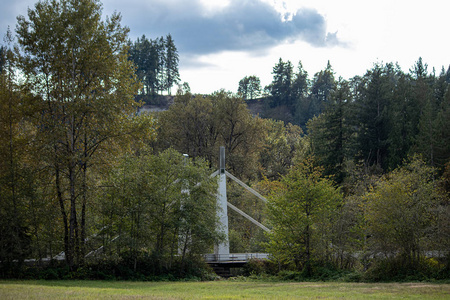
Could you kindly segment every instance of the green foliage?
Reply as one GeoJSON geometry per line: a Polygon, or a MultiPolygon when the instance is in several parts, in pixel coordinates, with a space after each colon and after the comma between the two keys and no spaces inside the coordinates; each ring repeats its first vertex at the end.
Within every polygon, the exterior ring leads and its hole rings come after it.
{"type": "Polygon", "coordinates": [[[310,98],[309,118],[311,118],[314,116],[318,116],[323,110],[330,100],[330,96],[335,87],[336,84],[334,76],[334,72],[329,61],[325,70],[320,71],[314,75],[312,82],[310,98]]]}
{"type": "Polygon", "coordinates": [[[353,111],[352,97],[348,81],[340,80],[335,87],[330,93],[328,101],[324,106],[324,113],[310,120],[307,125],[308,129],[308,136],[311,142],[311,150],[314,154],[319,164],[325,168],[324,175],[334,176],[334,180],[339,184],[342,183],[345,177],[345,162],[352,160],[355,154],[353,151],[355,143],[354,139],[355,133],[353,120],[351,116],[353,111]]]}
{"type": "Polygon", "coordinates": [[[52,263],[46,266],[23,266],[14,270],[7,274],[0,272],[0,278],[9,278],[31,280],[29,279],[52,280],[122,280],[145,281],[187,281],[214,280],[215,276],[211,268],[198,256],[191,256],[187,259],[183,261],[177,257],[170,267],[160,268],[154,256],[142,251],[138,255],[128,252],[123,254],[119,258],[112,256],[87,261],[84,265],[76,268],[70,269],[63,263],[52,263]]]}
{"type": "Polygon", "coordinates": [[[369,247],[376,257],[381,254],[386,257],[398,257],[406,267],[416,265],[425,252],[435,248],[433,241],[435,237],[432,229],[437,216],[437,211],[440,201],[440,196],[436,188],[436,182],[434,178],[434,169],[425,165],[422,160],[415,158],[408,163],[392,172],[378,181],[371,191],[367,194],[366,219],[368,225],[369,247]]]}
{"type": "MultiPolygon", "coordinates": [[[[210,178],[210,171],[202,160],[185,159],[180,153],[170,149],[156,155],[142,154],[138,156],[126,156],[118,168],[114,169],[107,184],[109,190],[103,202],[104,225],[111,227],[106,233],[110,239],[115,236],[120,235],[117,244],[119,254],[126,250],[136,259],[142,249],[146,249],[159,269],[165,268],[175,260],[175,255],[180,254],[182,264],[187,257],[199,255],[213,246],[221,237],[217,231],[216,206],[216,197],[217,183],[214,178],[210,178]]],[[[111,252],[115,247],[110,244],[104,244],[111,252]]]]}
{"type": "Polygon", "coordinates": [[[12,45],[13,39],[10,31],[4,36],[8,46],[1,46],[1,62],[2,66],[0,76],[0,233],[0,266],[3,272],[14,271],[15,262],[21,263],[31,254],[32,236],[32,227],[37,225],[29,208],[36,196],[35,187],[33,183],[36,178],[33,173],[35,165],[33,158],[33,148],[31,144],[34,129],[31,124],[29,116],[33,106],[34,99],[25,85],[19,85],[16,73],[17,63],[17,55],[12,45]]]}
{"type": "Polygon", "coordinates": [[[311,117],[309,99],[308,95],[309,91],[309,82],[307,72],[304,70],[301,62],[299,62],[297,73],[294,74],[293,66],[290,61],[285,62],[280,58],[278,63],[273,67],[273,80],[271,84],[265,88],[270,95],[267,99],[266,104],[268,107],[265,109],[264,116],[288,122],[299,125],[303,127],[307,120],[311,117]]]}
{"type": "Polygon", "coordinates": [[[274,66],[272,74],[273,74],[273,81],[269,87],[271,95],[271,99],[270,106],[273,107],[285,105],[289,107],[292,107],[294,99],[291,96],[291,85],[293,81],[293,64],[289,61],[285,62],[280,58],[278,63],[274,66]]]}
{"type": "Polygon", "coordinates": [[[160,138],[157,148],[162,150],[172,147],[181,153],[185,153],[194,158],[200,157],[208,161],[211,167],[218,167],[218,155],[220,146],[225,146],[227,155],[227,168],[236,176],[242,179],[254,177],[257,169],[258,154],[262,146],[264,132],[263,121],[258,118],[253,118],[246,106],[245,102],[241,98],[224,91],[220,91],[208,96],[194,95],[190,93],[180,93],[175,97],[175,102],[167,111],[159,114],[160,138]]]}
{"type": "Polygon", "coordinates": [[[374,164],[385,169],[388,152],[387,153],[388,125],[388,116],[390,100],[392,99],[392,92],[395,85],[394,76],[395,71],[392,64],[387,64],[383,66],[377,64],[370,70],[366,73],[358,87],[358,92],[360,95],[357,105],[359,108],[358,118],[359,116],[358,124],[361,129],[358,133],[358,141],[359,157],[369,166],[374,164]]]}
{"type": "Polygon", "coordinates": [[[255,276],[266,275],[273,275],[271,276],[278,274],[279,268],[278,264],[271,260],[255,259],[250,259],[244,267],[244,275],[246,276],[257,275],[255,276]]]}
{"type": "Polygon", "coordinates": [[[247,76],[242,79],[239,81],[238,94],[242,96],[244,100],[251,100],[256,98],[260,96],[261,91],[261,87],[260,80],[257,76],[253,75],[251,76],[247,76]]]}
{"type": "Polygon", "coordinates": [[[93,205],[93,185],[96,171],[95,166],[103,164],[105,159],[115,146],[114,140],[125,134],[122,130],[129,114],[135,110],[137,103],[133,100],[138,88],[132,63],[128,61],[126,42],[128,30],[120,25],[120,15],[114,14],[104,22],[102,18],[100,1],[88,0],[76,1],[39,1],[33,9],[28,10],[28,19],[22,16],[18,17],[17,34],[21,55],[19,69],[31,91],[40,100],[34,108],[33,122],[36,129],[34,140],[39,150],[39,168],[46,170],[45,184],[53,186],[51,198],[55,200],[61,214],[60,227],[64,232],[64,250],[67,262],[71,266],[82,262],[86,253],[84,245],[88,232],[88,212],[93,205]]]}
{"type": "Polygon", "coordinates": [[[273,229],[269,234],[270,240],[266,247],[268,252],[272,254],[275,260],[282,264],[290,266],[296,270],[302,270],[311,271],[313,261],[327,261],[331,239],[329,235],[330,219],[336,209],[342,202],[342,197],[340,193],[328,179],[322,177],[321,170],[313,165],[310,159],[292,168],[289,173],[285,176],[275,185],[272,193],[269,198],[268,211],[269,219],[273,229]]]}
{"type": "Polygon", "coordinates": [[[434,278],[438,278],[442,268],[434,259],[432,259],[421,257],[412,264],[405,264],[405,258],[401,256],[397,256],[386,259],[375,259],[369,269],[362,275],[362,280],[373,282],[394,281],[398,282],[425,281],[434,278]]]}
{"type": "Polygon", "coordinates": [[[166,90],[170,92],[173,85],[180,81],[178,68],[179,56],[172,36],[170,34],[165,37],[161,37],[154,40],[149,39],[144,35],[133,43],[129,42],[129,58],[137,67],[136,73],[138,77],[143,84],[142,94],[148,96],[151,98],[156,98],[157,93],[166,90]]]}
{"type": "Polygon", "coordinates": [[[296,271],[286,270],[279,272],[278,276],[281,280],[292,281],[336,281],[341,280],[349,273],[336,268],[332,264],[314,263],[311,264],[309,272],[306,268],[301,271],[296,271]]]}
{"type": "Polygon", "coordinates": [[[261,172],[263,176],[270,180],[279,179],[279,177],[286,174],[290,168],[294,165],[296,161],[304,155],[308,146],[307,142],[300,127],[290,124],[285,125],[283,121],[269,120],[265,121],[266,130],[267,134],[264,143],[264,147],[259,155],[260,157],[259,161],[262,169],[261,172]]]}

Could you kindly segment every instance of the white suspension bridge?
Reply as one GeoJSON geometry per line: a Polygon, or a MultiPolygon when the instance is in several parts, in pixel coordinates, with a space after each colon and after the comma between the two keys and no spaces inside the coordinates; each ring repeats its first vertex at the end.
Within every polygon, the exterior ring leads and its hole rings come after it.
{"type": "Polygon", "coordinates": [[[220,227],[225,237],[223,242],[215,246],[215,254],[206,254],[205,258],[208,263],[237,264],[241,262],[245,262],[252,258],[257,258],[264,259],[268,258],[268,253],[230,253],[228,234],[228,208],[233,210],[265,231],[269,231],[271,230],[229,202],[227,200],[227,177],[234,181],[254,195],[263,202],[267,203],[267,199],[227,171],[225,167],[225,148],[220,146],[220,155],[219,170],[215,171],[211,176],[218,176],[218,190],[217,194],[218,208],[217,215],[218,213],[220,227]]]}
{"type": "MultiPolygon", "coordinates": [[[[225,237],[222,242],[214,246],[214,254],[204,254],[205,261],[213,266],[215,270],[222,269],[224,270],[223,274],[226,276],[230,269],[242,266],[250,259],[267,259],[270,255],[266,253],[230,253],[228,233],[228,207],[239,214],[263,230],[269,233],[270,229],[265,226],[228,201],[227,198],[227,178],[231,179],[265,203],[267,203],[267,199],[226,170],[225,165],[225,147],[220,147],[219,169],[211,174],[211,178],[218,176],[218,183],[217,200],[218,208],[217,213],[219,220],[219,227],[225,237]]],[[[92,256],[103,251],[103,245],[101,247],[88,253],[86,257],[92,256]]],[[[58,260],[65,260],[65,253],[62,252],[52,258],[58,260]]],[[[120,237],[116,236],[109,242],[113,242],[120,237]]],[[[26,261],[35,261],[33,259],[26,261]]],[[[106,228],[105,226],[101,231],[106,228]]]]}

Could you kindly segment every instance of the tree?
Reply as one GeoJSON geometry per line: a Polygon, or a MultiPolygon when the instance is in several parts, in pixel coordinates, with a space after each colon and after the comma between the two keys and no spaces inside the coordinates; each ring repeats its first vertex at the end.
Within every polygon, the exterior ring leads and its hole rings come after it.
{"type": "Polygon", "coordinates": [[[269,198],[268,209],[268,217],[273,230],[268,234],[270,239],[266,250],[273,255],[279,262],[293,266],[298,270],[306,268],[306,274],[311,274],[312,262],[328,260],[327,251],[332,237],[327,234],[330,229],[329,219],[342,200],[339,190],[335,189],[331,181],[322,177],[321,170],[313,165],[310,159],[292,168],[287,175],[282,177],[280,181],[275,183],[269,198]]]}
{"type": "Polygon", "coordinates": [[[2,44],[2,46],[0,46],[0,73],[3,73],[3,69],[6,62],[6,46],[5,48],[2,44]]]}
{"type": "Polygon", "coordinates": [[[159,65],[159,56],[160,54],[155,46],[154,41],[148,40],[144,34],[142,37],[137,39],[137,41],[133,44],[130,43],[129,55],[129,59],[136,65],[136,73],[139,79],[143,84],[142,94],[151,95],[156,92],[157,86],[158,86],[157,75],[160,70],[159,65]]]}
{"type": "Polygon", "coordinates": [[[443,70],[439,78],[436,80],[431,76],[426,73],[426,63],[424,67],[420,58],[415,66],[415,70],[419,70],[414,73],[416,77],[413,82],[413,89],[414,93],[413,98],[414,102],[420,107],[418,119],[417,132],[413,149],[418,152],[424,155],[430,165],[443,168],[450,156],[450,149],[448,145],[449,138],[448,130],[450,122],[449,119],[450,96],[447,79],[447,75],[443,70]]]}
{"type": "Polygon", "coordinates": [[[306,140],[300,127],[290,124],[285,125],[283,121],[278,121],[270,119],[265,119],[265,125],[267,134],[264,142],[264,146],[260,153],[259,163],[261,164],[261,176],[269,179],[270,180],[278,180],[281,176],[285,175],[291,167],[295,165],[296,160],[305,150],[307,148],[305,140],[306,140]]]}
{"type": "Polygon", "coordinates": [[[105,220],[105,225],[111,227],[109,235],[120,236],[118,241],[120,252],[130,251],[134,259],[145,249],[156,259],[155,263],[158,269],[162,269],[178,258],[183,262],[187,257],[202,254],[213,246],[221,237],[217,228],[218,221],[216,215],[217,203],[216,199],[217,183],[215,178],[210,177],[210,170],[205,162],[200,159],[194,160],[185,158],[179,153],[169,148],[157,155],[143,154],[138,156],[130,155],[125,155],[118,167],[113,169],[110,177],[105,184],[109,188],[103,204],[103,213],[105,220]],[[177,258],[178,253],[182,255],[177,258]]]}
{"type": "Polygon", "coordinates": [[[39,2],[28,13],[28,20],[22,16],[18,17],[17,35],[23,56],[21,63],[21,71],[27,81],[33,88],[32,92],[41,98],[40,107],[36,111],[37,139],[42,145],[41,160],[52,171],[54,191],[59,204],[64,232],[64,249],[67,263],[70,267],[83,262],[88,225],[87,211],[92,204],[90,194],[94,166],[101,163],[111,145],[108,142],[122,134],[122,123],[136,106],[133,97],[138,89],[133,66],[128,60],[126,41],[128,29],[120,26],[121,15],[114,14],[105,21],[101,21],[101,3],[96,0],[57,0],[39,2]]]}
{"type": "Polygon", "coordinates": [[[225,146],[227,155],[227,166],[237,177],[246,176],[244,177],[255,176],[257,165],[257,155],[262,146],[263,134],[263,128],[261,119],[251,115],[244,101],[240,98],[224,91],[219,91],[209,96],[193,95],[189,93],[181,93],[176,96],[174,104],[166,111],[160,114],[159,118],[160,126],[160,140],[158,144],[159,149],[165,149],[171,146],[179,152],[185,153],[194,158],[201,157],[209,161],[211,167],[217,166],[219,149],[221,145],[225,146]]]}
{"type": "Polygon", "coordinates": [[[427,73],[427,64],[424,64],[420,56],[418,60],[410,71],[412,78],[412,95],[411,99],[412,105],[416,107],[413,116],[414,124],[416,124],[415,133],[416,142],[415,143],[415,151],[423,154],[428,161],[430,165],[435,166],[435,158],[434,160],[436,141],[436,129],[434,125],[434,121],[436,117],[438,109],[438,104],[437,104],[433,94],[433,84],[434,78],[427,73]]]}
{"type": "Polygon", "coordinates": [[[398,69],[396,72],[396,83],[389,108],[387,110],[387,125],[388,129],[387,148],[388,153],[386,166],[388,170],[392,170],[401,165],[411,151],[410,150],[414,143],[415,137],[417,133],[417,124],[413,117],[420,108],[410,102],[413,97],[412,92],[412,86],[411,77],[398,69]]]}
{"type": "Polygon", "coordinates": [[[180,78],[178,67],[179,58],[176,46],[173,39],[170,34],[166,36],[165,45],[166,50],[165,59],[165,85],[170,95],[171,93],[171,87],[179,82],[180,78]]]}
{"type": "Polygon", "coordinates": [[[320,114],[330,99],[330,93],[334,90],[336,82],[335,83],[334,72],[329,61],[328,61],[326,69],[319,72],[315,74],[312,83],[310,95],[311,101],[309,109],[309,113],[310,117],[316,116],[320,114]]]}
{"type": "Polygon", "coordinates": [[[14,270],[14,261],[20,265],[31,252],[30,222],[27,208],[29,201],[33,196],[34,179],[30,152],[31,148],[29,141],[31,139],[33,130],[29,122],[25,117],[29,112],[32,97],[26,88],[17,84],[16,70],[17,60],[14,49],[11,49],[13,38],[9,30],[4,38],[8,45],[1,47],[0,58],[0,176],[0,229],[2,233],[0,239],[0,264],[2,268],[2,272],[14,270]]]}
{"type": "Polygon", "coordinates": [[[278,63],[274,66],[272,74],[273,74],[273,80],[269,87],[271,98],[270,106],[275,107],[285,105],[290,108],[294,104],[291,93],[291,86],[293,79],[293,64],[289,61],[285,62],[280,58],[278,63]]]}
{"type": "Polygon", "coordinates": [[[253,117],[249,111],[246,104],[241,98],[226,92],[222,90],[211,95],[215,111],[215,121],[217,125],[217,131],[219,136],[218,143],[224,146],[227,154],[227,168],[236,176],[242,180],[246,178],[254,178],[256,175],[258,154],[262,147],[263,137],[263,121],[258,117],[253,117]]]}
{"type": "Polygon", "coordinates": [[[437,114],[434,124],[435,128],[436,128],[437,142],[435,146],[435,151],[434,160],[438,168],[443,168],[446,163],[450,160],[450,88],[448,88],[441,103],[441,106],[437,114]]]}
{"type": "Polygon", "coordinates": [[[366,197],[366,220],[368,225],[369,245],[374,254],[381,253],[386,257],[400,256],[405,266],[412,266],[419,262],[421,256],[426,251],[434,250],[432,241],[433,233],[433,224],[435,220],[440,197],[437,188],[437,183],[434,179],[434,169],[425,165],[421,159],[415,157],[411,161],[396,169],[379,180],[366,197]]]}
{"type": "Polygon", "coordinates": [[[213,157],[217,156],[216,150],[217,150],[218,131],[213,104],[210,97],[204,97],[200,95],[193,96],[190,92],[185,92],[181,90],[174,99],[174,104],[170,106],[168,110],[159,115],[158,120],[160,125],[159,136],[157,143],[157,149],[162,150],[172,147],[179,152],[187,154],[193,158],[201,157],[213,164],[213,157]]]}
{"type": "Polygon", "coordinates": [[[179,71],[178,69],[179,57],[175,42],[170,34],[165,37],[160,37],[153,40],[149,39],[144,35],[133,43],[129,42],[129,59],[135,64],[137,68],[136,72],[138,77],[144,85],[144,88],[142,92],[145,96],[154,96],[159,92],[167,90],[170,95],[172,86],[178,83],[180,79],[179,71]]]}
{"type": "Polygon", "coordinates": [[[247,76],[240,80],[239,82],[238,93],[242,96],[244,100],[250,100],[254,99],[259,96],[260,96],[261,91],[261,87],[260,80],[257,76],[253,75],[251,76],[247,76]]]}
{"type": "Polygon", "coordinates": [[[308,77],[308,73],[305,71],[301,62],[299,62],[298,66],[298,70],[295,76],[295,80],[292,84],[292,92],[295,103],[295,110],[294,123],[302,127],[302,129],[305,129],[305,125],[309,119],[313,117],[313,116],[309,114],[309,110],[310,98],[308,97],[309,91],[309,87],[310,83],[308,77]]]}
{"type": "Polygon", "coordinates": [[[308,74],[306,70],[304,70],[301,60],[298,65],[298,69],[293,82],[292,83],[292,94],[293,98],[299,101],[303,98],[308,97],[307,96],[309,89],[309,83],[308,74]]]}
{"type": "Polygon", "coordinates": [[[357,116],[359,129],[357,140],[359,150],[358,158],[364,161],[367,166],[375,165],[380,168],[386,169],[388,151],[387,142],[389,134],[388,119],[388,113],[395,84],[394,69],[392,64],[387,64],[384,66],[376,65],[364,75],[361,83],[358,88],[357,107],[357,116]]]}
{"type": "Polygon", "coordinates": [[[353,159],[354,154],[352,151],[354,145],[352,136],[354,135],[353,124],[351,115],[352,113],[352,97],[348,81],[340,79],[336,86],[335,90],[331,91],[328,102],[324,107],[325,111],[322,115],[311,120],[308,124],[308,131],[311,142],[312,150],[320,165],[325,166],[324,174],[333,176],[338,184],[343,182],[345,175],[344,162],[353,159]]]}

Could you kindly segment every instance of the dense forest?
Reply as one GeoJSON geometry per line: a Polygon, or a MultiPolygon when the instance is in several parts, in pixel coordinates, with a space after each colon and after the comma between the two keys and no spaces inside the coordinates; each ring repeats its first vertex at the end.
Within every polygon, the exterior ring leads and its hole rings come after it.
{"type": "Polygon", "coordinates": [[[348,79],[336,78],[331,63],[310,78],[300,62],[296,72],[291,62],[280,59],[273,69],[273,82],[262,90],[258,76],[247,76],[240,81],[237,94],[221,90],[209,95],[192,94],[188,84],[179,85],[173,103],[166,112],[137,114],[141,99],[147,100],[179,83],[178,53],[171,35],[151,40],[143,36],[133,43],[128,38],[128,28],[121,25],[120,15],[115,14],[103,21],[100,2],[96,0],[39,1],[25,16],[18,16],[15,36],[7,31],[0,53],[0,277],[5,278],[110,278],[151,280],[155,278],[208,278],[208,270],[201,255],[213,252],[213,246],[224,238],[218,227],[216,195],[217,181],[209,175],[218,169],[219,146],[225,146],[227,170],[268,198],[266,205],[239,186],[229,181],[228,201],[271,229],[267,234],[239,215],[229,211],[230,227],[229,238],[230,252],[269,252],[271,261],[253,261],[248,265],[247,274],[280,274],[288,279],[315,278],[325,279],[343,273],[346,280],[402,280],[449,279],[450,270],[450,69],[430,70],[420,57],[407,73],[393,63],[377,63],[363,75],[348,79]],[[246,101],[256,98],[263,104],[263,112],[257,117],[249,112],[246,101]]]}

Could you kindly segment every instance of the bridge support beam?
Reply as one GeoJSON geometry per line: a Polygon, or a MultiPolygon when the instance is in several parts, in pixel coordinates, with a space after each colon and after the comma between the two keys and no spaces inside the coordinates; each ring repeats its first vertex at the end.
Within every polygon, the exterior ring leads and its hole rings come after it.
{"type": "Polygon", "coordinates": [[[220,160],[219,179],[218,184],[219,184],[217,197],[218,205],[218,214],[220,229],[225,236],[225,240],[221,243],[215,246],[215,254],[219,257],[223,259],[228,259],[229,253],[228,225],[227,204],[226,178],[225,169],[225,149],[222,145],[220,148],[220,160]]]}

